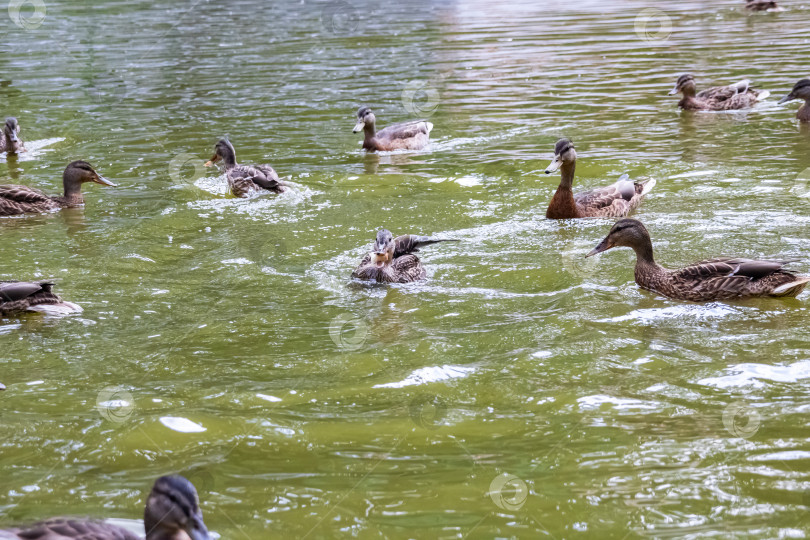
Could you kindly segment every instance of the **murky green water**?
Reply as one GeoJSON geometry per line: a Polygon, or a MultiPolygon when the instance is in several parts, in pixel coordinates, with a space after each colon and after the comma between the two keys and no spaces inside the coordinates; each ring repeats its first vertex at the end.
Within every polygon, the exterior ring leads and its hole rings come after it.
{"type": "Polygon", "coordinates": [[[640,291],[632,281],[632,254],[627,250],[581,259],[610,229],[602,219],[552,223],[543,217],[558,178],[542,174],[558,136],[572,137],[579,151],[578,187],[601,185],[624,173],[659,181],[636,215],[650,228],[661,262],[674,266],[717,254],[805,258],[810,250],[810,134],[793,120],[796,105],[774,106],[807,71],[809,5],[787,0],[784,13],[747,16],[738,1],[703,3],[581,2],[565,7],[520,0],[495,7],[488,2],[275,3],[245,2],[47,2],[44,20],[28,4],[21,29],[0,11],[0,114],[18,116],[31,152],[17,160],[0,158],[0,180],[58,192],[65,163],[82,157],[122,187],[86,187],[86,209],[0,221],[0,279],[56,278],[61,295],[85,308],[81,315],[62,319],[10,318],[0,323],[0,402],[0,526],[66,514],[138,519],[153,478],[171,471],[185,473],[198,487],[207,524],[223,538],[596,537],[804,537],[810,529],[810,429],[808,425],[810,369],[806,300],[688,305],[640,291]],[[430,280],[416,285],[369,288],[351,283],[348,276],[381,225],[397,233],[438,234],[464,240],[424,251],[430,280]],[[681,72],[692,71],[702,86],[749,78],[774,93],[768,105],[747,114],[683,114],[666,92],[681,72]],[[296,187],[284,196],[236,200],[221,196],[224,179],[201,167],[218,137],[228,133],[242,162],[269,162],[296,187]],[[364,156],[351,129],[360,104],[372,105],[381,124],[427,115],[436,126],[429,152],[364,156]],[[663,9],[672,35],[637,25],[647,8],[663,9]]]}

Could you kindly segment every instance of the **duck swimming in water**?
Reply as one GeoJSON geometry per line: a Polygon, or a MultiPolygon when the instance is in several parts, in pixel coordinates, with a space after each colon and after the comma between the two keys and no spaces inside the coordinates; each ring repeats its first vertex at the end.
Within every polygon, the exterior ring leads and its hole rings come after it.
{"type": "Polygon", "coordinates": [[[696,263],[677,270],[669,270],[656,263],[653,257],[653,248],[649,233],[642,223],[636,220],[625,218],[615,223],[606,238],[589,253],[587,257],[606,251],[614,247],[630,247],[636,252],[635,281],[640,287],[677,300],[700,302],[758,297],[796,297],[810,281],[809,276],[801,276],[782,268],[792,261],[776,260],[755,260],[740,258],[716,258],[696,263]]]}
{"type": "Polygon", "coordinates": [[[674,95],[680,92],[684,95],[677,105],[686,110],[700,110],[719,111],[747,109],[753,107],[757,102],[765,99],[770,95],[770,91],[758,91],[750,88],[750,80],[743,80],[727,86],[710,88],[697,93],[694,77],[690,74],[684,74],[679,77],[674,88],[668,94],[674,95]]]}
{"type": "Polygon", "coordinates": [[[83,311],[81,307],[70,302],[64,301],[52,291],[53,283],[47,282],[32,282],[0,281],[0,316],[26,312],[39,312],[54,315],[61,315],[83,311]]]}
{"type": "Polygon", "coordinates": [[[784,9],[777,5],[777,2],[773,0],[746,0],[746,9],[750,11],[758,11],[779,12],[784,9]]]}
{"type": "MultiPolygon", "coordinates": [[[[161,477],[157,479],[147,499],[144,514],[145,540],[212,540],[204,523],[196,490],[190,482],[181,476],[174,475],[161,477]]],[[[140,537],[125,529],[107,522],[77,518],[53,518],[30,526],[4,530],[0,530],[0,540],[142,540],[140,537]]]]}
{"type": "Polygon", "coordinates": [[[422,150],[429,142],[429,134],[433,128],[433,124],[425,120],[410,121],[391,125],[377,132],[376,127],[376,117],[369,107],[361,107],[357,113],[357,122],[353,130],[354,134],[362,130],[364,134],[363,148],[369,151],[422,150]]]}
{"type": "Polygon", "coordinates": [[[650,180],[644,183],[635,183],[630,180],[628,175],[624,175],[616,182],[610,186],[579,192],[574,194],[572,190],[577,155],[571,140],[561,139],[555,144],[554,158],[544,173],[549,174],[561,169],[561,181],[548,207],[546,217],[550,219],[565,219],[589,217],[624,217],[639,205],[643,196],[647,194],[655,185],[655,180],[650,180]]]}
{"type": "Polygon", "coordinates": [[[230,189],[235,197],[246,198],[252,193],[264,190],[279,194],[286,190],[285,184],[280,180],[278,175],[270,165],[257,165],[253,166],[236,164],[235,149],[228,139],[224,138],[218,141],[215,146],[215,153],[204,166],[209,167],[222,160],[224,164],[225,172],[230,189]]]}
{"type": "Polygon", "coordinates": [[[20,185],[0,185],[0,216],[6,216],[30,213],[43,213],[58,210],[63,208],[80,206],[85,203],[81,192],[82,184],[88,182],[92,182],[107,186],[117,187],[115,184],[98,174],[89,163],[82,161],[74,161],[67,166],[63,174],[64,195],[51,197],[36,189],[20,185]]]}
{"type": "Polygon", "coordinates": [[[8,117],[3,127],[2,134],[0,138],[0,152],[15,153],[26,152],[23,142],[19,137],[20,127],[17,119],[13,117],[8,117]]]}
{"type": "Polygon", "coordinates": [[[385,229],[379,229],[372,251],[363,258],[360,264],[352,273],[352,277],[364,280],[372,280],[382,283],[408,283],[426,278],[426,272],[420,260],[414,253],[418,252],[420,248],[437,243],[459,241],[454,239],[436,239],[424,236],[410,235],[405,235],[394,238],[391,232],[385,229]]]}
{"type": "Polygon", "coordinates": [[[781,104],[792,100],[799,99],[806,101],[798,110],[796,116],[801,122],[810,122],[810,79],[802,79],[796,83],[790,93],[781,99],[778,103],[781,104]]]}

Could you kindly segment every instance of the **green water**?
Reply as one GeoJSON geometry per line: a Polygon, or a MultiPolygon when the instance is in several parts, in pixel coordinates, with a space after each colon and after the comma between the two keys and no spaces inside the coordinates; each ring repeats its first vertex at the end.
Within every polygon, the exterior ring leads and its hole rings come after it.
{"type": "Polygon", "coordinates": [[[785,13],[745,15],[741,1],[663,3],[583,1],[566,7],[521,0],[496,7],[485,1],[372,3],[245,2],[48,2],[43,20],[29,3],[22,29],[0,10],[0,114],[17,116],[30,152],[19,159],[0,157],[0,179],[58,193],[65,164],[83,158],[121,187],[85,186],[86,208],[41,216],[0,219],[0,279],[55,279],[61,296],[85,308],[69,318],[15,317],[0,322],[0,475],[0,527],[64,514],[137,519],[154,478],[173,471],[187,475],[199,489],[206,524],[223,538],[470,538],[805,537],[810,529],[810,471],[808,298],[697,305],[672,301],[639,290],[632,280],[633,253],[621,249],[583,260],[611,226],[604,220],[549,222],[543,216],[559,177],[543,175],[558,136],[572,137],[579,153],[576,188],[604,185],[624,173],[659,183],[635,215],[650,228],[660,262],[673,266],[716,255],[806,257],[810,247],[810,134],[793,120],[797,104],[774,105],[807,71],[809,5],[787,0],[785,13]],[[422,253],[430,278],[422,284],[369,288],[348,279],[380,226],[401,233],[453,236],[463,243],[432,246],[422,253]],[[667,94],[679,74],[690,70],[702,87],[748,78],[774,94],[762,108],[745,114],[685,114],[667,94]],[[242,163],[268,162],[295,187],[284,195],[240,200],[223,197],[224,178],[201,166],[223,134],[229,134],[242,163]],[[361,153],[352,115],[361,104],[372,106],[381,125],[427,115],[435,125],[432,146],[425,152],[376,156],[361,153]],[[665,30],[638,28],[637,19],[649,7],[664,10],[665,30]]]}

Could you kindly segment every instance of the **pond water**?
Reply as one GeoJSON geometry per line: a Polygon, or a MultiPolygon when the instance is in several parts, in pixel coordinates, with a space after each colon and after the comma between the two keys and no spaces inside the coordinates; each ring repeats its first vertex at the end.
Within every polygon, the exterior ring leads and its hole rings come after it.
{"type": "Polygon", "coordinates": [[[623,173],[658,184],[635,214],[650,229],[660,262],[671,267],[718,255],[805,258],[810,250],[810,133],[794,120],[797,104],[775,105],[807,71],[809,4],[788,0],[782,13],[745,14],[742,1],[698,2],[439,2],[155,2],[104,1],[27,3],[15,18],[0,11],[0,114],[17,116],[30,153],[0,159],[0,183],[21,183],[58,194],[65,164],[83,158],[121,187],[85,186],[86,208],[39,216],[0,219],[0,279],[54,279],[63,298],[81,304],[84,313],[63,318],[15,317],[0,320],[0,498],[0,527],[65,514],[137,520],[155,477],[177,471],[196,483],[208,527],[222,538],[368,538],[805,537],[810,503],[810,336],[806,298],[698,305],[673,301],[640,290],[633,282],[633,253],[625,249],[583,259],[610,229],[610,220],[548,221],[543,215],[560,177],[543,175],[558,137],[571,137],[579,154],[575,189],[605,185],[623,173]],[[462,239],[423,250],[429,280],[406,286],[367,287],[348,278],[379,228],[462,239]],[[683,72],[692,72],[702,88],[747,78],[773,95],[752,112],[731,114],[684,114],[668,91],[683,72]],[[224,177],[201,166],[225,133],[243,163],[271,163],[295,188],[280,196],[226,198],[224,177]],[[435,124],[432,144],[423,152],[365,155],[352,131],[358,106],[372,106],[381,125],[423,116],[435,124]]]}

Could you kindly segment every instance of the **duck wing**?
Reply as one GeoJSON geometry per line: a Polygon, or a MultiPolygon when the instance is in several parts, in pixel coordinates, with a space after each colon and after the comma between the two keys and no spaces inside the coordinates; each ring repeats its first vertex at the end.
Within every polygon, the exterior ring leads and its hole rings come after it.
{"type": "Polygon", "coordinates": [[[59,208],[59,205],[50,197],[41,191],[27,186],[17,185],[0,185],[0,215],[14,215],[31,212],[40,212],[59,208]]]}
{"type": "Polygon", "coordinates": [[[458,239],[438,239],[425,236],[411,235],[402,235],[394,239],[395,245],[394,257],[395,259],[404,255],[418,252],[420,248],[430,245],[442,242],[458,242],[458,239]]]}
{"type": "Polygon", "coordinates": [[[64,518],[55,518],[22,528],[0,531],[0,539],[7,540],[121,540],[141,540],[138,536],[120,527],[104,522],[64,518]]]}
{"type": "Polygon", "coordinates": [[[395,258],[392,264],[392,268],[395,276],[398,283],[406,283],[424,279],[426,276],[426,272],[421,262],[417,256],[412,254],[407,254],[395,258]]]}
{"type": "Polygon", "coordinates": [[[229,184],[234,195],[238,197],[246,197],[249,193],[258,189],[264,189],[278,193],[282,192],[284,189],[283,185],[274,169],[268,165],[251,166],[243,165],[238,165],[227,172],[227,176],[229,184]]]}
{"type": "Polygon", "coordinates": [[[375,133],[377,138],[392,139],[407,139],[422,135],[428,135],[433,128],[433,124],[425,120],[417,120],[393,124],[375,133]]]}

